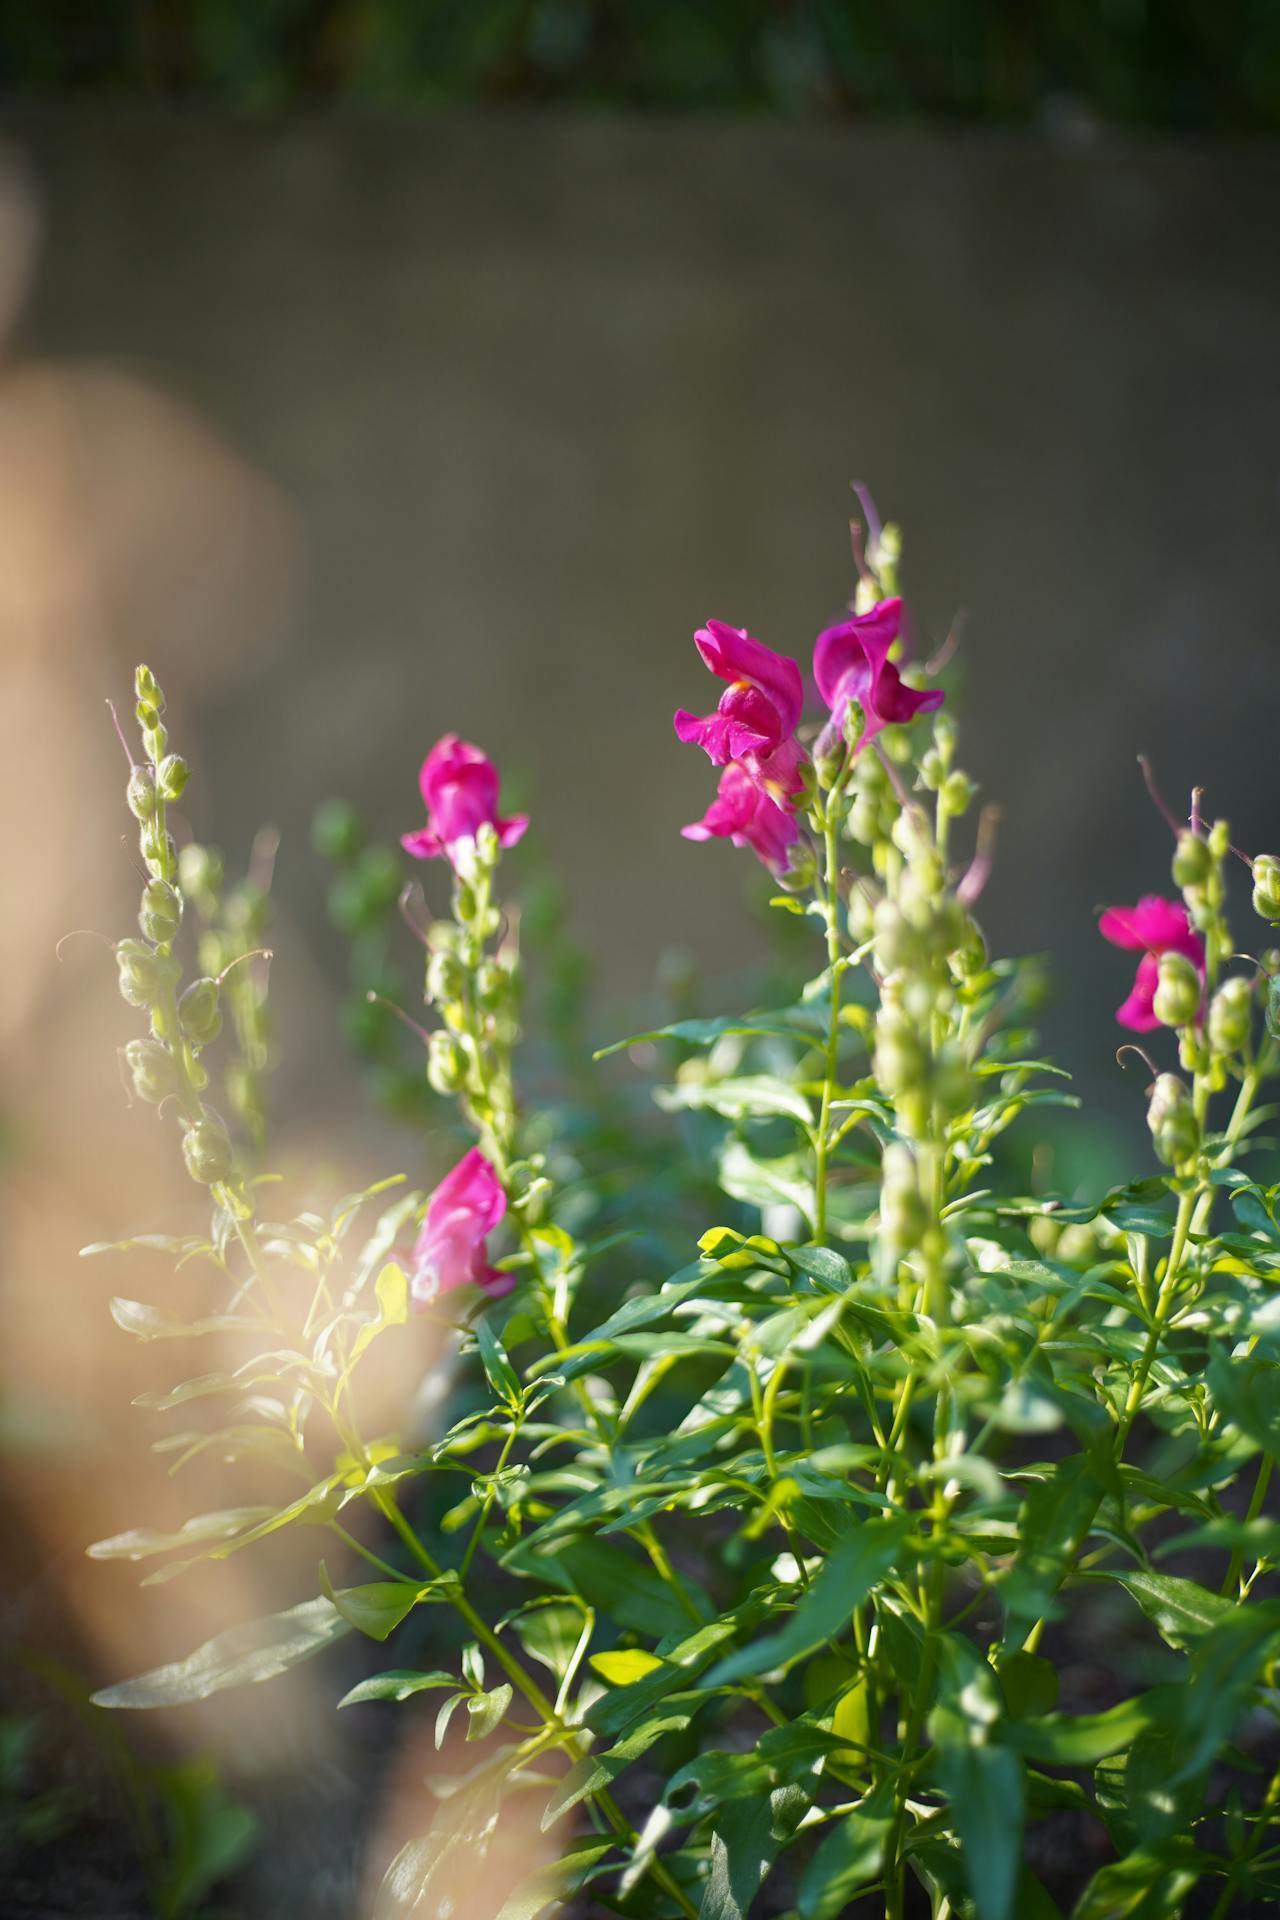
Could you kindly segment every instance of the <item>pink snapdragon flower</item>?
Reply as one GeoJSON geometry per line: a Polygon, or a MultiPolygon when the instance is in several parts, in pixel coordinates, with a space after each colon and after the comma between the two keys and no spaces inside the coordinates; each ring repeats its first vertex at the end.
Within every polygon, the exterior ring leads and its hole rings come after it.
{"type": "Polygon", "coordinates": [[[1131,992],[1115,1013],[1119,1024],[1139,1033],[1155,1030],[1160,1024],[1154,1013],[1154,999],[1158,980],[1160,955],[1171,951],[1180,953],[1193,962],[1203,977],[1205,958],[1203,944],[1191,925],[1183,903],[1157,896],[1143,896],[1134,907],[1109,907],[1100,917],[1099,930],[1105,939],[1123,950],[1142,953],[1131,992]]]}
{"type": "Polygon", "coordinates": [[[463,843],[473,842],[481,825],[493,825],[501,847],[511,847],[522,837],[529,823],[527,814],[504,819],[498,813],[499,776],[496,767],[479,748],[448,733],[432,749],[420,767],[419,784],[428,816],[426,827],[403,835],[400,844],[414,857],[423,859],[444,856],[455,862],[455,851],[463,843]]]}
{"type": "Polygon", "coordinates": [[[794,814],[763,793],[744,766],[735,762],[726,766],[721,776],[717,795],[701,820],[682,828],[683,837],[701,842],[714,837],[729,837],[737,847],[750,847],[775,874],[782,874],[789,864],[789,850],[801,835],[794,814]]]}
{"type": "Polygon", "coordinates": [[[851,701],[858,701],[865,719],[859,745],[864,744],[888,724],[906,723],[919,713],[935,711],[946,698],[941,689],[918,690],[904,685],[897,667],[887,656],[901,629],[902,601],[895,596],[820,633],[815,643],[814,672],[819,690],[832,715],[815,750],[819,755],[833,747],[842,735],[851,701]]]}
{"type": "Polygon", "coordinates": [[[478,1148],[471,1148],[438,1185],[428,1203],[425,1218],[412,1254],[410,1284],[413,1298],[423,1306],[465,1284],[474,1282],[495,1298],[511,1290],[515,1280],[489,1266],[485,1238],[503,1220],[507,1205],[506,1196],[491,1163],[478,1148]]]}
{"type": "Polygon", "coordinates": [[[745,631],[712,619],[693,636],[700,655],[711,672],[729,684],[714,713],[703,718],[679,709],[672,720],[679,740],[701,746],[717,767],[742,767],[765,796],[784,804],[793,799],[803,787],[804,752],[794,735],[803,707],[803,682],[794,660],[773,651],[745,631]]]}

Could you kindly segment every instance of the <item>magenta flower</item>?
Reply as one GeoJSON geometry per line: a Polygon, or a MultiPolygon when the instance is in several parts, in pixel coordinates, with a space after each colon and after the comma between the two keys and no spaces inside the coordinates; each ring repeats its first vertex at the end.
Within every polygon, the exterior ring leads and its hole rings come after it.
{"type": "Polygon", "coordinates": [[[501,847],[511,847],[523,836],[529,822],[526,814],[503,819],[497,811],[499,780],[497,769],[480,749],[449,733],[435,745],[422,764],[418,781],[428,816],[426,827],[402,836],[401,845],[414,857],[424,859],[443,855],[454,861],[454,851],[461,843],[472,841],[483,824],[493,825],[501,847]]]}
{"type": "Polygon", "coordinates": [[[721,775],[717,796],[701,820],[682,828],[683,837],[701,842],[714,837],[729,837],[737,847],[750,847],[775,874],[782,874],[789,862],[789,849],[801,835],[794,815],[761,790],[744,766],[735,762],[727,766],[721,775]]]}
{"type": "Polygon", "coordinates": [[[776,653],[744,631],[713,619],[693,636],[700,655],[711,672],[729,684],[714,714],[701,718],[681,709],[674,716],[674,728],[681,741],[702,746],[716,767],[742,766],[764,795],[786,803],[801,790],[804,752],[793,736],[803,708],[803,686],[800,671],[794,660],[776,653]]]}
{"type": "Polygon", "coordinates": [[[1156,896],[1143,896],[1134,907],[1109,907],[1100,917],[1099,930],[1105,939],[1123,950],[1142,953],[1131,992],[1116,1012],[1117,1022],[1133,1031],[1148,1032],[1159,1027],[1153,1004],[1158,980],[1160,955],[1172,951],[1181,953],[1195,964],[1203,976],[1205,957],[1202,942],[1191,926],[1185,907],[1181,902],[1156,896]]]}
{"type": "Polygon", "coordinates": [[[500,1223],[506,1212],[507,1198],[492,1165],[478,1148],[472,1148],[438,1185],[428,1203],[425,1218],[412,1254],[410,1285],[414,1299],[424,1305],[465,1284],[477,1284],[495,1297],[510,1291],[515,1282],[510,1275],[499,1273],[487,1263],[486,1236],[500,1223]]]}
{"type": "Polygon", "coordinates": [[[887,656],[901,629],[902,600],[894,597],[819,633],[815,643],[814,672],[820,693],[833,714],[815,750],[820,754],[834,744],[843,732],[851,700],[858,701],[865,719],[859,744],[865,743],[887,725],[907,722],[922,712],[935,711],[945,699],[942,689],[916,690],[905,685],[897,668],[887,656]]]}

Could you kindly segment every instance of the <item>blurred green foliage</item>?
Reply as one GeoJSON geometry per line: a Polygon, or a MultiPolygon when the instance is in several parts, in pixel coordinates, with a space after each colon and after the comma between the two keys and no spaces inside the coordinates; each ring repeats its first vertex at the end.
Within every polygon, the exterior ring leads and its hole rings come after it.
{"type": "Polygon", "coordinates": [[[566,101],[581,105],[831,115],[935,116],[1017,123],[1035,121],[1067,101],[1108,120],[1180,128],[1273,130],[1280,126],[1280,0],[942,0],[616,0],[220,0],[0,0],[0,92],[11,98],[66,93],[154,93],[257,109],[330,100],[410,108],[493,101],[566,101]]]}

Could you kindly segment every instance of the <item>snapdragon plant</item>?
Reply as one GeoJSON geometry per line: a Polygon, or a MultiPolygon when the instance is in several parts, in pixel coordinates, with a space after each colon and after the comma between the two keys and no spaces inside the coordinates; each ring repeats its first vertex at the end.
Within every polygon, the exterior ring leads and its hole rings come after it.
{"type": "MultiPolygon", "coordinates": [[[[205,1423],[158,1442],[176,1455],[264,1460],[280,1480],[275,1503],[198,1515],[174,1536],[129,1532],[90,1549],[101,1557],[157,1560],[164,1580],[304,1523],[318,1540],[315,1591],[97,1699],[118,1709],[171,1706],[274,1676],[352,1633],[383,1644],[418,1610],[432,1610],[430,1666],[386,1660],[337,1704],[369,1714],[432,1695],[449,1774],[381,1886],[375,1920],[459,1915],[516,1802],[535,1807],[555,1855],[506,1897],[500,1920],[557,1912],[738,1920],[750,1913],[1027,1920],[1264,1912],[1280,1895],[1277,1523],[1266,1503],[1280,1436],[1278,1191],[1251,1171],[1277,1062],[1280,956],[1241,957],[1226,917],[1235,856],[1225,822],[1171,818],[1174,894],[1107,911],[1101,934],[1141,957],[1120,1017],[1148,1088],[1152,1163],[1102,1195],[1020,1193],[1006,1134],[1073,1100],[1027,1030],[1033,971],[990,955],[975,914],[992,864],[994,816],[978,815],[942,690],[904,659],[898,535],[868,511],[849,614],[817,638],[812,669],[827,717],[807,727],[799,665],[717,620],[695,636],[702,661],[726,686],[712,715],[675,714],[675,731],[719,769],[715,798],[688,838],[725,838],[756,853],[812,936],[813,978],[791,1005],[671,1024],[603,1051],[652,1042],[674,1075],[656,1094],[677,1152],[704,1151],[723,1201],[677,1271],[635,1278],[613,1233],[594,1236],[519,1088],[522,958],[504,868],[527,822],[500,814],[498,772],[479,750],[448,734],[421,768],[427,821],[403,846],[445,879],[425,940],[426,1077],[455,1106],[467,1150],[428,1196],[393,1182],[284,1220],[260,1174],[260,1108],[216,1091],[207,1057],[239,955],[221,949],[188,984],[179,936],[199,861],[176,853],[167,816],[183,785],[153,675],[137,673],[143,757],[128,776],[147,874],[138,937],[117,947],[123,994],[148,1025],[125,1049],[136,1092],[176,1122],[188,1170],[210,1200],[209,1226],[158,1246],[209,1275],[210,1307],[194,1324],[129,1299],[111,1309],[127,1333],[189,1344],[229,1331],[253,1350],[229,1371],[193,1374],[163,1400],[205,1423]],[[438,1423],[370,1430],[360,1379],[374,1341],[426,1342],[429,1328],[464,1358],[438,1423]]],[[[1280,860],[1251,861],[1255,911],[1280,923],[1280,860]]]]}

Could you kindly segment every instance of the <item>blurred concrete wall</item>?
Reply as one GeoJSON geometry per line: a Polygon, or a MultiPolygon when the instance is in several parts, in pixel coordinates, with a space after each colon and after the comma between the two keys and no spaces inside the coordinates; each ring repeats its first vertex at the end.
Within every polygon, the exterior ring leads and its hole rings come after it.
{"type": "MultiPolygon", "coordinates": [[[[965,759],[1004,810],[999,863],[984,909],[995,946],[1055,953],[1060,1000],[1049,1026],[1084,1079],[1129,1105],[1111,1059],[1126,967],[1091,931],[1095,905],[1164,886],[1169,836],[1142,794],[1133,755],[1146,748],[1175,799],[1200,780],[1247,848],[1280,845],[1274,746],[1280,719],[1279,153],[826,128],[524,117],[259,125],[159,114],[51,112],[9,122],[33,187],[42,239],[9,369],[41,364],[69,375],[83,457],[70,468],[90,515],[127,525],[128,555],[78,675],[87,711],[144,650],[193,716],[203,761],[188,803],[195,828],[243,850],[260,819],[282,827],[281,896],[326,966],[320,878],[305,836],[315,800],[340,790],[392,831],[416,821],[416,761],[446,727],[478,739],[521,780],[550,855],[570,876],[578,926],[619,990],[642,991],[664,947],[688,946],[711,971],[742,971],[761,937],[741,901],[750,857],[678,839],[711,792],[710,768],[671,736],[671,709],[712,702],[689,635],[711,613],[799,654],[848,594],[847,481],[860,476],[908,531],[907,578],[926,645],[969,609],[961,661],[965,759]],[[92,399],[119,381],[154,413],[175,401],[243,483],[210,491],[174,435],[92,399]],[[171,459],[130,490],[118,476],[155,444],[171,459]],[[139,597],[128,582],[151,571],[165,592],[139,597]]],[[[84,821],[103,860],[117,854],[119,821],[84,821]]]]}

